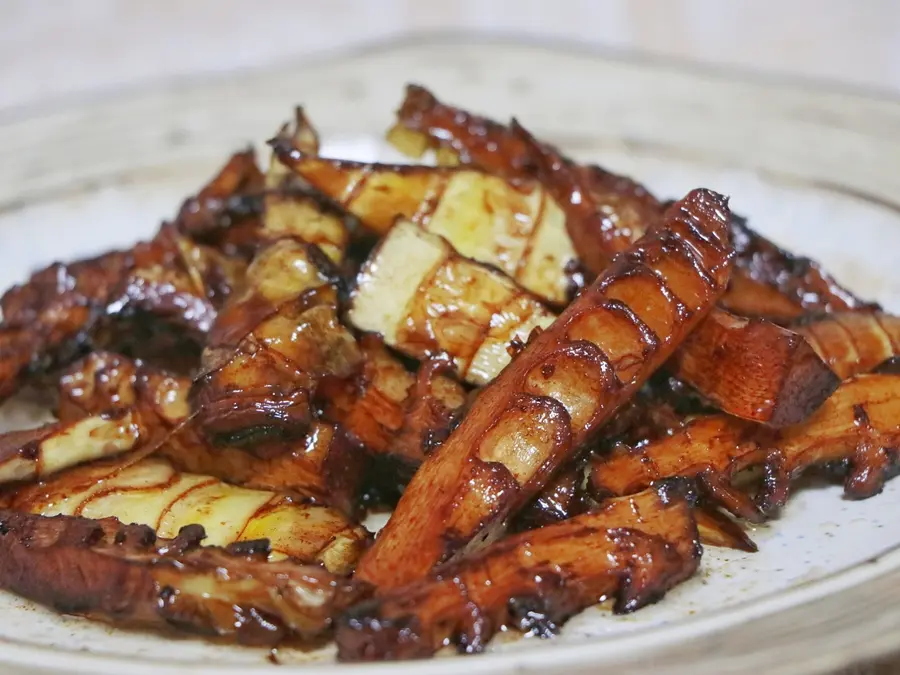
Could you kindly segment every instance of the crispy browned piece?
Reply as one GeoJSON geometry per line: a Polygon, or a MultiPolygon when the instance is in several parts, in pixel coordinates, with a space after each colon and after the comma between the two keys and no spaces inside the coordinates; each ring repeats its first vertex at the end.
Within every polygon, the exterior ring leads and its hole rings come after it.
{"type": "Polygon", "coordinates": [[[199,242],[212,245],[227,255],[240,257],[246,260],[251,258],[258,244],[258,232],[262,224],[264,177],[257,165],[255,155],[251,148],[234,154],[211,180],[195,195],[185,200],[175,221],[178,230],[199,242]]]}
{"type": "Polygon", "coordinates": [[[600,274],[609,264],[615,254],[622,252],[659,222],[663,215],[663,208],[660,202],[642,186],[628,178],[612,174],[596,166],[584,166],[567,159],[558,150],[539,142],[513,119],[509,132],[519,138],[533,158],[538,178],[566,213],[566,229],[585,268],[594,276],[600,274]]]}
{"type": "MultiPolygon", "coordinates": [[[[260,237],[263,242],[285,237],[293,237],[317,246],[334,262],[339,264],[343,261],[352,233],[360,227],[356,219],[339,205],[293,172],[278,159],[273,151],[265,179],[266,188],[264,217],[260,237]]],[[[297,107],[293,124],[285,124],[276,135],[273,144],[294,147],[310,157],[317,157],[319,153],[319,136],[302,109],[297,107]]]]}
{"type": "MultiPolygon", "coordinates": [[[[190,379],[174,376],[116,354],[95,352],[70,368],[61,379],[59,417],[69,424],[65,429],[93,431],[92,438],[56,435],[57,454],[70,466],[96,457],[86,450],[97,448],[111,454],[154,443],[157,454],[170,460],[176,468],[190,473],[211,475],[231,483],[257,489],[272,490],[317,503],[332,505],[351,515],[357,511],[360,487],[365,467],[365,458],[360,450],[339,427],[315,421],[304,437],[284,443],[278,452],[260,457],[239,448],[225,446],[213,447],[197,430],[189,415],[188,393],[191,385],[190,379]],[[102,442],[104,430],[109,435],[117,432],[128,441],[127,430],[136,436],[130,448],[102,442]],[[123,424],[124,419],[133,422],[129,427],[123,424]]],[[[11,434],[0,438],[0,449],[14,441],[11,434]]],[[[30,446],[20,442],[16,448],[24,453],[30,446]]]]}
{"type": "Polygon", "coordinates": [[[510,537],[460,561],[442,566],[426,577],[354,607],[339,620],[336,637],[341,661],[403,659],[429,656],[444,645],[455,645],[461,653],[478,653],[504,624],[541,637],[551,637],[569,616],[603,599],[615,598],[614,612],[630,612],[659,599],[668,589],[691,576],[699,565],[701,550],[690,506],[678,493],[651,490],[633,497],[609,502],[597,511],[560,523],[510,537]]]}
{"type": "Polygon", "coordinates": [[[54,263],[34,273],[25,284],[13,286],[5,292],[0,300],[4,325],[21,326],[45,321],[48,315],[62,315],[67,310],[84,309],[91,310],[104,305],[121,281],[121,276],[132,264],[130,252],[113,251],[94,258],[80,260],[70,264],[54,263]]]}
{"type": "Polygon", "coordinates": [[[211,333],[203,357],[204,374],[195,384],[192,404],[198,428],[215,444],[244,445],[256,452],[258,440],[265,439],[284,440],[302,438],[312,421],[311,399],[319,379],[327,375],[347,377],[360,365],[361,357],[353,335],[337,320],[338,279],[327,258],[316,248],[285,238],[261,250],[248,270],[247,291],[223,308],[211,333]]]}
{"type": "Polygon", "coordinates": [[[725,415],[701,416],[670,436],[635,449],[621,448],[608,456],[594,458],[591,473],[591,483],[596,496],[620,496],[638,492],[656,481],[674,477],[696,477],[709,496],[737,516],[757,521],[786,502],[791,481],[808,467],[834,462],[846,464],[849,471],[845,484],[846,495],[855,498],[866,498],[880,492],[886,480],[896,468],[900,443],[900,376],[887,374],[858,375],[844,382],[815,414],[803,423],[777,431],[766,431],[755,425],[725,415]],[[742,469],[763,466],[765,479],[756,500],[733,485],[733,479],[742,469]]]}
{"type": "Polygon", "coordinates": [[[622,496],[639,492],[659,480],[676,477],[697,477],[714,499],[728,508],[732,513],[751,520],[759,520],[761,516],[757,507],[745,494],[731,487],[731,478],[742,469],[766,462],[766,452],[757,441],[759,426],[725,415],[711,415],[697,418],[671,434],[638,448],[618,447],[610,454],[593,458],[590,474],[591,487],[596,498],[601,499],[611,496],[622,496]]]}
{"type": "Polygon", "coordinates": [[[365,360],[361,372],[349,378],[323,378],[317,393],[317,403],[321,409],[322,419],[337,423],[353,441],[365,449],[368,460],[364,472],[361,499],[367,506],[393,506],[422,460],[444,441],[463,413],[470,397],[459,382],[444,375],[449,368],[448,361],[431,360],[421,363],[415,373],[409,372],[403,364],[385,348],[380,339],[373,335],[364,335],[359,342],[365,360]]]}
{"type": "Polygon", "coordinates": [[[0,401],[13,394],[28,380],[29,376],[51,369],[57,360],[66,360],[56,355],[59,348],[68,348],[76,354],[81,346],[78,326],[71,334],[60,326],[56,327],[62,335],[62,339],[58,341],[51,337],[43,337],[26,327],[11,327],[0,324],[0,401]],[[71,342],[66,341],[71,336],[71,342]]]}
{"type": "MultiPolygon", "coordinates": [[[[607,500],[596,501],[584,484],[587,480],[585,466],[579,465],[564,467],[534,500],[518,513],[510,526],[512,531],[519,532],[545,526],[564,521],[596,508],[607,500]]],[[[701,544],[754,552],[758,549],[743,527],[712,505],[698,504],[694,510],[701,544]]]]}
{"type": "Polygon", "coordinates": [[[773,427],[782,427],[801,422],[817,409],[838,386],[840,379],[813,349],[803,336],[764,320],[740,317],[720,309],[710,314],[699,328],[691,334],[669,363],[670,372],[691,385],[722,410],[742,418],[764,423],[773,427]]]}
{"type": "Polygon", "coordinates": [[[214,321],[217,310],[230,294],[242,286],[245,263],[227,257],[210,247],[199,245],[170,226],[164,226],[152,240],[140,243],[127,252],[114,252],[66,266],[55,264],[34,274],[27,284],[11,288],[0,301],[5,321],[0,329],[0,396],[11,394],[28,374],[40,374],[65,364],[81,354],[92,344],[171,361],[170,347],[177,347],[188,357],[198,354],[197,346],[214,321]]]}
{"type": "Polygon", "coordinates": [[[83,349],[90,329],[133,263],[130,252],[114,251],[95,258],[83,260],[67,265],[55,263],[33,274],[26,284],[13,286],[0,298],[3,320],[0,330],[0,399],[12,394],[28,375],[45,372],[77,356],[83,349]]]}
{"type": "Polygon", "coordinates": [[[281,643],[317,638],[330,632],[334,617],[363,595],[362,588],[317,566],[304,566],[289,561],[267,562],[268,542],[263,539],[223,548],[199,545],[204,536],[203,528],[195,525],[184,527],[173,540],[158,538],[149,526],[124,525],[114,519],[93,520],[70,516],[43,517],[0,509],[0,587],[62,612],[81,615],[126,627],[178,630],[250,645],[274,646],[281,643]]]}
{"type": "Polygon", "coordinates": [[[695,190],[667,212],[666,227],[647,235],[574,301],[553,324],[534,339],[476,399],[468,414],[437,453],[429,457],[414,477],[389,522],[358,568],[359,577],[381,587],[396,587],[425,575],[435,564],[461,550],[476,547],[502,530],[508,517],[540,491],[556,470],[628,400],[710,309],[727,282],[731,254],[727,241],[728,210],[724,198],[706,190],[695,190]]]}
{"type": "MultiPolygon", "coordinates": [[[[176,229],[197,242],[211,246],[230,257],[250,261],[259,249],[278,239],[291,238],[318,245],[327,256],[337,263],[341,262],[348,244],[351,230],[357,225],[348,213],[294,176],[274,156],[265,175],[258,169],[252,149],[234,155],[198,194],[185,201],[175,222],[176,229]]],[[[293,121],[279,129],[278,137],[313,156],[318,154],[318,136],[302,109],[297,107],[293,121]]]]}
{"type": "Polygon", "coordinates": [[[122,521],[150,525],[162,536],[174,536],[183,525],[200,524],[206,528],[209,544],[222,545],[265,537],[270,539],[273,556],[323,564],[332,572],[350,573],[369,541],[369,533],[345,514],[331,507],[295,501],[280,493],[231,485],[211,476],[178,471],[165,459],[155,456],[133,461],[129,458],[102,461],[69,469],[49,479],[15,488],[4,495],[2,504],[16,510],[43,515],[76,515],[94,518],[116,517],[122,521]]]}
{"type": "Polygon", "coordinates": [[[736,252],[735,269],[730,286],[721,300],[722,306],[739,314],[764,317],[783,323],[805,314],[826,313],[864,308],[875,308],[872,304],[861,300],[841,285],[815,262],[807,258],[789,253],[747,226],[746,219],[734,215],[731,224],[731,235],[736,252]]]}
{"type": "Polygon", "coordinates": [[[440,150],[439,160],[451,159],[461,164],[476,166],[510,179],[521,179],[538,175],[570,218],[567,228],[581,259],[604,259],[604,268],[613,254],[625,250],[661,218],[663,209],[659,201],[642,186],[628,178],[613,174],[595,165],[579,165],[563,157],[550,145],[534,142],[514,121],[509,127],[440,102],[422,86],[408,85],[403,103],[397,113],[397,124],[389,133],[389,139],[402,150],[418,156],[428,147],[440,150]],[[573,199],[573,189],[580,195],[577,201],[573,199]]]}
{"type": "Polygon", "coordinates": [[[359,343],[364,359],[362,371],[352,378],[326,378],[321,385],[317,396],[322,400],[324,418],[339,424],[370,453],[391,456],[417,466],[433,446],[445,437],[452,422],[466,404],[466,392],[458,382],[440,374],[440,366],[427,362],[420,366],[418,374],[410,373],[399,360],[388,351],[376,335],[364,335],[359,343]]]}
{"type": "MultiPolygon", "coordinates": [[[[512,530],[518,532],[543,527],[564,521],[597,508],[600,502],[594,499],[582,484],[587,480],[584,466],[565,467],[544,489],[538,497],[518,513],[511,525],[512,530]]],[[[740,525],[712,505],[697,505],[694,509],[701,544],[752,552],[757,551],[757,546],[740,525]]]]}
{"type": "Polygon", "coordinates": [[[866,372],[900,354],[900,318],[879,312],[866,312],[858,311],[837,313],[800,322],[792,328],[807,339],[812,347],[841,379],[866,372]]]}
{"type": "Polygon", "coordinates": [[[319,133],[313,125],[302,106],[296,106],[294,110],[294,117],[291,123],[283,125],[278,135],[283,136],[289,136],[296,147],[305,153],[311,155],[318,155],[320,150],[320,142],[319,133]]]}
{"type": "MultiPolygon", "coordinates": [[[[143,414],[150,415],[171,428],[183,422],[188,415],[187,392],[190,386],[190,378],[178,376],[116,353],[97,350],[69,366],[60,377],[57,416],[62,422],[71,422],[90,416],[140,406],[143,414]]],[[[147,425],[157,424],[156,420],[148,419],[147,425]]]]}
{"type": "Polygon", "coordinates": [[[396,114],[397,122],[387,135],[392,144],[407,155],[419,158],[428,148],[437,151],[440,164],[474,165],[507,178],[518,178],[533,174],[534,164],[530,152],[521,139],[510,132],[509,128],[492,120],[440,102],[432,93],[422,86],[411,84],[406,87],[405,97],[396,114]]]}

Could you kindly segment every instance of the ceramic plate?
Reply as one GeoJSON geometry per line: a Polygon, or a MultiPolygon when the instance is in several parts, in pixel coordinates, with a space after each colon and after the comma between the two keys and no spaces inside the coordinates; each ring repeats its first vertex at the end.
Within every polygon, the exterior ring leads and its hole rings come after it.
{"type": "MultiPolygon", "coordinates": [[[[381,140],[408,80],[425,84],[446,100],[504,119],[514,114],[537,133],[573,153],[646,182],[657,194],[676,197],[699,185],[730,194],[734,210],[750,216],[752,225],[779,243],[816,259],[854,290],[900,312],[900,207],[891,201],[900,191],[900,106],[896,102],[804,84],[769,82],[675,65],[532,46],[442,39],[381,47],[325,61],[142,92],[0,119],[0,287],[22,279],[36,266],[124,245],[149,234],[237,147],[265,140],[301,101],[326,140],[324,153],[363,159],[395,159],[381,140]]],[[[309,653],[279,650],[280,673],[422,673],[593,672],[604,666],[621,673],[693,669],[694,673],[820,671],[881,654],[895,646],[900,614],[900,486],[897,480],[878,497],[860,503],[844,500],[839,486],[808,485],[796,493],[780,519],[750,532],[761,548],[755,555],[708,547],[700,573],[656,605],[622,618],[595,607],[572,619],[555,641],[519,640],[501,634],[484,656],[384,665],[335,665],[331,648],[309,653]]],[[[274,672],[267,652],[128,632],[58,615],[11,596],[0,594],[0,668],[3,672],[156,673],[274,672]]],[[[36,411],[14,404],[1,411],[5,429],[34,423],[36,411]]]]}

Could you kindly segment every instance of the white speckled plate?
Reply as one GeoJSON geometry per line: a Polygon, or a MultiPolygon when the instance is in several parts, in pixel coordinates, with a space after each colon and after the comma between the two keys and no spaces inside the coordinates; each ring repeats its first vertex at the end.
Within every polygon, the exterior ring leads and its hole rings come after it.
{"type": "MultiPolygon", "coordinates": [[[[700,184],[731,194],[733,208],[750,216],[752,225],[778,242],[817,259],[854,290],[900,312],[900,207],[891,201],[900,193],[900,105],[896,102],[793,83],[776,83],[670,65],[529,46],[444,39],[391,45],[323,62],[172,87],[0,119],[0,287],[21,279],[35,266],[128,243],[151,232],[236,146],[263,140],[302,101],[326,138],[325,153],[368,159],[393,157],[379,140],[408,80],[424,83],[445,99],[503,118],[515,114],[536,132],[574,153],[645,181],[660,195],[677,196],[700,184]]],[[[281,650],[279,672],[330,673],[420,673],[595,672],[603,667],[618,672],[812,672],[835,668],[897,648],[900,607],[900,481],[871,501],[847,502],[838,487],[808,486],[793,497],[780,520],[752,531],[761,551],[755,555],[708,548],[700,574],[654,606],[623,618],[595,608],[571,620],[556,641],[496,639],[489,654],[474,658],[352,667],[335,665],[329,648],[312,654],[281,650]]],[[[8,595],[0,595],[0,672],[159,673],[274,672],[265,652],[125,632],[57,615],[8,595]]],[[[7,406],[0,414],[5,429],[32,422],[35,411],[7,406]]]]}

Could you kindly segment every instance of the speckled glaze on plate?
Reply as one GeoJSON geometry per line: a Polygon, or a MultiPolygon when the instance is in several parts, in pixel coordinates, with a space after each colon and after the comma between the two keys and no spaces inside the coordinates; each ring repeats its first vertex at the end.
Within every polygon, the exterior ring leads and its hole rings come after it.
{"type": "MultiPolygon", "coordinates": [[[[513,113],[534,131],[574,153],[644,181],[661,196],[678,196],[700,184],[732,195],[734,209],[750,216],[752,225],[781,244],[820,260],[842,283],[900,312],[900,208],[891,201],[900,189],[900,103],[808,85],[766,82],[670,65],[519,44],[441,39],[387,45],[321,62],[126,95],[0,119],[0,287],[22,279],[34,266],[127,244],[151,231],[237,147],[269,137],[296,103],[304,103],[325,140],[324,153],[363,159],[397,159],[380,140],[408,80],[426,84],[444,99],[505,119],[513,113]]],[[[900,644],[900,480],[878,497],[861,503],[844,500],[839,487],[810,484],[796,493],[780,519],[751,531],[761,550],[755,555],[708,548],[699,574],[656,605],[622,618],[596,607],[571,620],[555,641],[519,640],[500,635],[485,656],[397,664],[346,666],[335,664],[331,647],[309,653],[281,649],[279,672],[447,673],[594,672],[604,667],[617,672],[818,672],[886,653],[900,644]]],[[[0,672],[44,673],[275,672],[266,652],[122,631],[53,613],[0,593],[0,672]]],[[[13,404],[0,411],[2,429],[32,424],[41,411],[13,404]]]]}

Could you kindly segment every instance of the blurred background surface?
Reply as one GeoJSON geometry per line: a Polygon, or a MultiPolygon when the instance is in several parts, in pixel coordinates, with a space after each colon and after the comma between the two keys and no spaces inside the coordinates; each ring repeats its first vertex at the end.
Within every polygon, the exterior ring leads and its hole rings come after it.
{"type": "Polygon", "coordinates": [[[0,110],[50,103],[62,97],[81,97],[122,88],[270,65],[430,31],[472,31],[575,43],[599,49],[625,50],[772,75],[818,79],[900,95],[900,0],[317,0],[53,0],[0,0],[0,110]]]}

